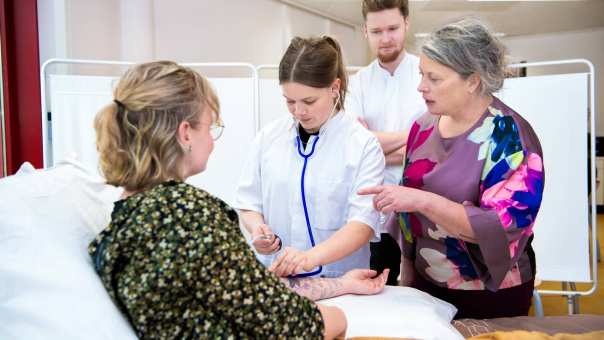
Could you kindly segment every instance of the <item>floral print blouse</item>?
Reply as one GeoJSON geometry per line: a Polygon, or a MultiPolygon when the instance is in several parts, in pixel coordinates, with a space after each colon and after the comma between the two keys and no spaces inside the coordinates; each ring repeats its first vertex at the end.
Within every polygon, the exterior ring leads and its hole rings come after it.
{"type": "Polygon", "coordinates": [[[234,338],[322,338],[323,324],[321,315],[315,304],[291,291],[257,261],[240,232],[236,213],[222,201],[199,189],[184,183],[171,181],[116,202],[109,226],[96,237],[88,249],[106,290],[141,338],[234,338]]]}
{"type": "Polygon", "coordinates": [[[405,257],[414,261],[416,270],[422,277],[439,286],[451,289],[478,290],[495,290],[521,285],[534,277],[534,257],[530,243],[533,233],[532,229],[541,203],[544,184],[544,173],[541,148],[538,138],[528,122],[495,97],[492,103],[474,126],[461,135],[450,138],[441,137],[438,128],[439,116],[426,113],[413,124],[409,135],[402,185],[432,192],[463,205],[478,243],[465,242],[448,233],[444,228],[432,222],[420,213],[400,213],[399,220],[404,235],[403,252],[405,257]]]}

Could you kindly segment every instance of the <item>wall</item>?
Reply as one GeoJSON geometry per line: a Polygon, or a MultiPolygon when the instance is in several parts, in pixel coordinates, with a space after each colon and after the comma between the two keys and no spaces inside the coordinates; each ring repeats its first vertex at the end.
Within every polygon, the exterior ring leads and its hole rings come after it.
{"type": "MultiPolygon", "coordinates": [[[[595,79],[596,87],[596,130],[598,136],[604,136],[604,28],[592,30],[539,35],[513,37],[505,38],[504,42],[507,46],[512,59],[516,61],[523,60],[530,62],[582,58],[590,60],[595,65],[596,75],[595,79]]],[[[555,66],[557,67],[529,68],[528,74],[533,75],[556,72],[560,73],[571,72],[586,72],[588,67],[569,67],[555,66]]]]}
{"type": "Polygon", "coordinates": [[[347,65],[365,65],[368,59],[366,46],[361,28],[352,28],[289,6],[274,0],[241,0],[219,1],[180,0],[176,1],[154,0],[38,0],[40,31],[41,63],[50,58],[63,57],[78,59],[94,59],[138,61],[153,59],[170,59],[182,62],[248,62],[256,65],[278,63],[281,55],[292,37],[296,35],[325,34],[335,35],[341,41],[347,65]]]}
{"type": "MultiPolygon", "coordinates": [[[[121,26],[120,7],[122,2],[118,0],[92,0],[88,1],[76,0],[37,0],[38,23],[39,27],[38,32],[40,51],[40,65],[52,58],[90,59],[107,60],[121,60],[121,26]]],[[[102,74],[108,71],[113,73],[113,70],[93,67],[77,67],[62,65],[54,65],[49,69],[49,73],[79,73],[102,74]]]]}
{"type": "Polygon", "coordinates": [[[65,19],[66,15],[65,0],[38,0],[37,4],[40,53],[40,59],[41,63],[51,58],[65,58],[67,53],[66,40],[66,28],[67,24],[65,19]]]}
{"type": "Polygon", "coordinates": [[[4,143],[5,160],[8,174],[13,174],[23,162],[28,161],[33,165],[39,168],[42,164],[42,160],[40,112],[40,76],[37,11],[37,5],[36,0],[24,0],[20,1],[0,0],[0,38],[2,77],[3,117],[5,145],[4,143]]]}
{"type": "Polygon", "coordinates": [[[66,35],[68,57],[75,57],[85,59],[115,59],[120,50],[120,16],[116,9],[119,8],[120,0],[85,1],[77,0],[66,1],[67,20],[66,35]]]}

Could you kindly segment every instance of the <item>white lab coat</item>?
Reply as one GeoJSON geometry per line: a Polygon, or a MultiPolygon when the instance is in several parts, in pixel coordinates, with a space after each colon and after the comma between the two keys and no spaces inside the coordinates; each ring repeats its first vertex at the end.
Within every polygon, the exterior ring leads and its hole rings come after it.
{"type": "MultiPolygon", "coordinates": [[[[414,121],[422,114],[428,111],[421,94],[417,91],[421,78],[419,71],[419,58],[414,55],[405,52],[405,56],[392,75],[380,66],[377,59],[350,78],[349,90],[346,99],[346,112],[363,118],[368,124],[370,130],[375,131],[393,132],[409,129],[414,121]]],[[[384,184],[399,184],[402,176],[402,165],[391,165],[386,167],[384,184]]]]}
{"type": "MultiPolygon", "coordinates": [[[[372,196],[360,196],[355,193],[361,188],[382,184],[385,162],[381,148],[375,136],[359,124],[354,117],[341,111],[321,127],[314,154],[308,159],[305,177],[305,193],[310,222],[316,245],[325,241],[349,221],[356,221],[366,224],[374,230],[374,241],[379,240],[379,214],[372,207],[372,196]]],[[[301,176],[304,160],[298,153],[296,143],[297,129],[290,115],[265,127],[255,139],[248,159],[244,165],[236,193],[234,208],[261,212],[265,221],[281,239],[285,247],[289,246],[302,250],[311,248],[301,196],[301,176]]],[[[354,268],[368,268],[370,255],[368,243],[351,255],[334,263],[323,266],[322,277],[337,277],[354,268]]],[[[265,265],[269,267],[276,255],[265,256],[258,254],[258,258],[265,265]]],[[[309,153],[316,136],[310,136],[305,153],[309,153]]]]}

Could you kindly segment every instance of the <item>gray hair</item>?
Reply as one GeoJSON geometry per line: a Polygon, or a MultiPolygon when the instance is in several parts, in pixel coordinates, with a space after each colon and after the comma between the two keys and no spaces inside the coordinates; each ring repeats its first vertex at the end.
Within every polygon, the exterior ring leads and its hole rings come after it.
{"type": "Polygon", "coordinates": [[[476,19],[468,18],[444,26],[430,34],[423,44],[421,51],[429,58],[451,68],[459,74],[462,78],[466,79],[475,72],[481,79],[480,90],[481,95],[491,94],[501,89],[505,76],[505,47],[489,30],[482,22],[476,19]]]}

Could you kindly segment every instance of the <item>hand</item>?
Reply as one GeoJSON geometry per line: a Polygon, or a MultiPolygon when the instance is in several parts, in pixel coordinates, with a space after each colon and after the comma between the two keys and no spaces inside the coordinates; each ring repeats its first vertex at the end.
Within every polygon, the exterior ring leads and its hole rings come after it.
{"type": "Polygon", "coordinates": [[[302,251],[295,248],[286,247],[283,251],[271,265],[268,270],[276,275],[280,277],[286,277],[290,275],[306,272],[312,270],[316,266],[310,258],[308,252],[302,251]]]}
{"type": "Polygon", "coordinates": [[[269,255],[277,251],[281,248],[281,241],[279,237],[274,234],[268,225],[264,224],[260,224],[253,230],[252,235],[252,244],[258,253],[265,255],[269,255]]]}
{"type": "Polygon", "coordinates": [[[345,285],[349,287],[349,293],[361,295],[371,295],[379,293],[383,290],[387,280],[389,272],[389,269],[385,269],[380,275],[376,276],[377,272],[375,270],[363,269],[355,269],[348,272],[344,275],[341,278],[345,285]]]}
{"type": "Polygon", "coordinates": [[[373,202],[374,209],[382,213],[387,214],[393,212],[409,212],[418,211],[420,206],[423,204],[427,193],[421,190],[397,185],[378,185],[378,186],[363,188],[358,191],[358,195],[374,195],[373,202]]]}
{"type": "Polygon", "coordinates": [[[367,129],[369,129],[368,124],[362,117],[357,117],[357,119],[361,125],[362,125],[367,129]]]}

